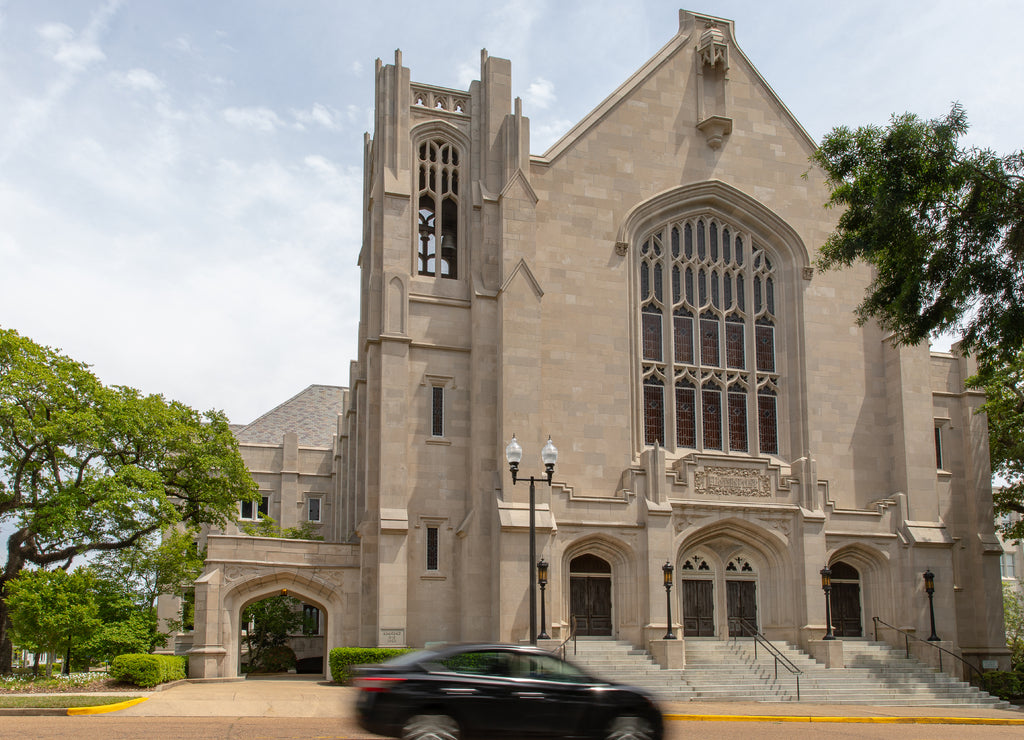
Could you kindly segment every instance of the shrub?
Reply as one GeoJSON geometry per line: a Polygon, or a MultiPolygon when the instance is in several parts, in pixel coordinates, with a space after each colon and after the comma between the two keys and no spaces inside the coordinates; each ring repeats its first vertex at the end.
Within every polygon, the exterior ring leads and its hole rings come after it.
{"type": "Polygon", "coordinates": [[[332,679],[336,683],[347,683],[351,677],[351,666],[381,663],[393,657],[410,652],[410,649],[385,648],[363,648],[339,647],[331,650],[329,654],[329,663],[332,679]]]}
{"type": "Polygon", "coordinates": [[[110,663],[109,674],[112,678],[146,688],[162,683],[186,678],[185,668],[186,664],[185,658],[180,656],[141,654],[126,654],[115,657],[110,663]]]}
{"type": "Polygon", "coordinates": [[[983,674],[981,684],[981,688],[989,693],[1002,699],[1010,699],[1021,695],[1022,691],[1021,677],[1016,672],[1006,671],[990,671],[983,674]]]}
{"type": "Polygon", "coordinates": [[[277,645],[265,649],[262,654],[260,660],[260,669],[266,672],[274,673],[287,671],[296,667],[296,656],[294,651],[288,645],[277,645]]]}

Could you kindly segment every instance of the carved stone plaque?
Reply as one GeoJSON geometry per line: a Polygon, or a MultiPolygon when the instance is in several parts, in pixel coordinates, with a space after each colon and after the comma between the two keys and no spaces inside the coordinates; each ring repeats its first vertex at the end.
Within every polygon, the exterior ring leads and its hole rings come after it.
{"type": "Polygon", "coordinates": [[[772,493],[769,477],[766,473],[750,469],[717,467],[698,470],[695,475],[695,486],[697,494],[720,496],[764,497],[770,497],[772,493]]]}
{"type": "Polygon", "coordinates": [[[398,629],[380,629],[379,645],[383,647],[392,646],[398,646],[400,647],[405,645],[405,631],[403,627],[398,629]]]}

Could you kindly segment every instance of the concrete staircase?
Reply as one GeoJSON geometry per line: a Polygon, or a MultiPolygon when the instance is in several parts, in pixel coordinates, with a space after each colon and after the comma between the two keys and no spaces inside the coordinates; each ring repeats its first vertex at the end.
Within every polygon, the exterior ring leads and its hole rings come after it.
{"type": "Polygon", "coordinates": [[[576,651],[574,655],[572,642],[567,645],[567,658],[597,677],[646,689],[662,701],[690,701],[695,698],[694,691],[685,678],[685,672],[680,669],[663,669],[653,661],[645,650],[634,649],[629,642],[608,640],[579,639],[576,643],[576,651]]]}
{"type": "MultiPolygon", "coordinates": [[[[691,639],[686,641],[686,669],[663,670],[652,661],[645,651],[633,649],[628,643],[608,640],[579,640],[576,656],[570,651],[568,657],[599,677],[646,688],[663,701],[748,701],[773,702],[797,700],[796,677],[779,664],[776,677],[775,658],[762,647],[755,649],[753,640],[730,641],[691,639]]],[[[800,671],[800,701],[811,703],[887,705],[1008,707],[1006,703],[948,675],[926,666],[883,644],[845,640],[844,646],[845,669],[826,669],[794,646],[783,643],[773,643],[800,671]]]]}

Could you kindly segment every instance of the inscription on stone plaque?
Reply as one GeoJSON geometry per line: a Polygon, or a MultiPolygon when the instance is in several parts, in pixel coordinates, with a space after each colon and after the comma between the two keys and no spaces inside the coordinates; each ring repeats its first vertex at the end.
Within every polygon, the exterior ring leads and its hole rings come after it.
{"type": "Polygon", "coordinates": [[[381,629],[380,634],[380,646],[404,646],[405,642],[404,636],[405,630],[403,629],[381,629]]]}
{"type": "Polygon", "coordinates": [[[695,487],[698,494],[721,496],[762,497],[770,497],[772,494],[769,477],[766,473],[755,470],[740,468],[727,468],[723,467],[698,470],[695,475],[695,487]]]}

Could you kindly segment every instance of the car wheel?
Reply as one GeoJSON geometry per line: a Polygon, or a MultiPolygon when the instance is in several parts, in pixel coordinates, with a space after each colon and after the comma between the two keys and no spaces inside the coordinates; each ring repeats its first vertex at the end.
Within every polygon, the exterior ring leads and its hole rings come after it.
{"type": "Polygon", "coordinates": [[[644,717],[630,714],[623,714],[612,719],[604,736],[606,740],[656,740],[656,735],[652,723],[644,717]]]}
{"type": "Polygon", "coordinates": [[[411,716],[402,728],[402,740],[458,740],[460,736],[458,723],[451,717],[441,714],[424,714],[411,716]]]}

